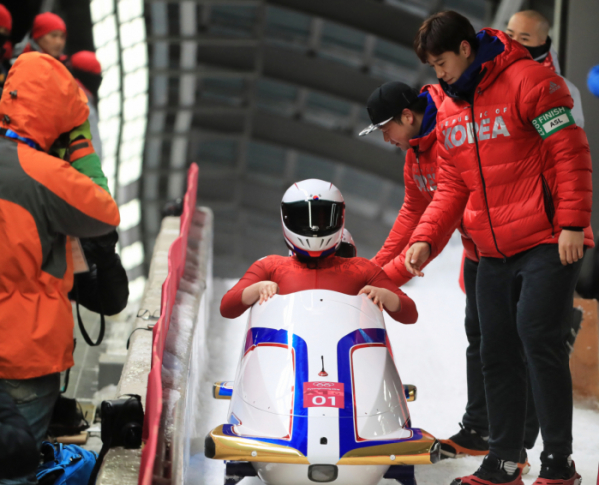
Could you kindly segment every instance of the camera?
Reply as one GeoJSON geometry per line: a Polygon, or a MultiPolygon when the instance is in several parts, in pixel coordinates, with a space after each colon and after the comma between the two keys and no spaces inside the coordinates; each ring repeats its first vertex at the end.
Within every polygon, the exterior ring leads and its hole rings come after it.
{"type": "Polygon", "coordinates": [[[115,400],[103,401],[101,405],[102,424],[101,427],[101,439],[105,446],[111,447],[122,446],[129,449],[140,448],[142,440],[142,433],[144,417],[144,413],[140,396],[134,394],[115,400]]]}

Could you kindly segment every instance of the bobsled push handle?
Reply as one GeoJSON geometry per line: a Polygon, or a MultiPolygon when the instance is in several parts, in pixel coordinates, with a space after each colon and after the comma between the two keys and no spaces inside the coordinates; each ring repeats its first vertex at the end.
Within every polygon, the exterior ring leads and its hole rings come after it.
{"type": "Polygon", "coordinates": [[[411,402],[415,401],[417,397],[417,387],[414,385],[409,384],[403,386],[404,388],[404,392],[406,400],[406,401],[411,402]]]}
{"type": "Polygon", "coordinates": [[[214,399],[221,400],[231,400],[233,392],[233,381],[220,381],[214,383],[213,388],[213,395],[214,399]]]}

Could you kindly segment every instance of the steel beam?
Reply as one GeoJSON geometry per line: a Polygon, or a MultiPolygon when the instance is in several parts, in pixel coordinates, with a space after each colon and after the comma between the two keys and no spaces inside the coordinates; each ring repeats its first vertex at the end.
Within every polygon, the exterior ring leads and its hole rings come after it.
{"type": "MultiPolygon", "coordinates": [[[[344,24],[406,46],[411,47],[415,36],[423,18],[410,12],[373,0],[268,0],[267,4],[291,9],[344,24]]],[[[261,2],[253,0],[195,0],[201,5],[217,5],[258,6],[261,2]]],[[[151,4],[158,1],[169,3],[180,3],[181,0],[148,0],[151,4]]]]}
{"type": "Polygon", "coordinates": [[[339,23],[344,24],[406,46],[411,47],[419,27],[424,19],[417,15],[374,0],[268,0],[269,4],[287,8],[324,18],[339,23]]]}
{"type": "Polygon", "coordinates": [[[523,4],[523,0],[501,0],[496,13],[492,26],[495,29],[501,30],[505,30],[511,16],[520,10],[523,4]]]}
{"type": "MultiPolygon", "coordinates": [[[[327,93],[363,105],[372,91],[382,84],[384,80],[365,74],[351,67],[312,56],[307,54],[273,46],[264,46],[264,57],[263,76],[327,93]]],[[[257,49],[251,46],[235,47],[211,45],[207,45],[198,51],[197,59],[199,63],[209,66],[208,70],[204,67],[188,69],[151,69],[151,75],[159,75],[178,76],[189,73],[204,76],[212,76],[211,68],[227,69],[227,76],[248,77],[254,76],[253,66],[257,49]]]]}
{"type": "MultiPolygon", "coordinates": [[[[262,110],[257,110],[254,115],[251,138],[255,140],[265,142],[308,153],[324,158],[343,163],[347,165],[399,183],[403,185],[403,156],[397,153],[357,139],[349,134],[329,130],[320,126],[292,119],[262,110]]],[[[235,110],[220,111],[214,110],[208,114],[200,108],[195,112],[192,130],[189,134],[191,143],[200,143],[203,138],[203,129],[230,134],[243,132],[244,121],[235,110]]],[[[163,136],[158,133],[149,133],[148,139],[163,136]]]]}

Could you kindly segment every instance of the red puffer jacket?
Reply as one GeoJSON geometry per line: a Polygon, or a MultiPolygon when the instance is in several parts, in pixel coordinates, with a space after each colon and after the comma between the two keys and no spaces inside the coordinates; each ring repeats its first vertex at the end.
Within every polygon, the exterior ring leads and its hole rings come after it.
{"type": "MultiPolygon", "coordinates": [[[[399,288],[414,276],[405,269],[405,256],[410,238],[419,223],[421,217],[432,200],[437,187],[436,181],[437,167],[437,134],[434,126],[431,132],[423,136],[410,140],[411,148],[407,151],[404,168],[404,177],[405,191],[404,202],[393,226],[383,246],[371,261],[381,267],[389,277],[399,288]]],[[[445,95],[439,84],[423,86],[421,92],[430,94],[430,99],[438,109],[441,104],[445,95]]],[[[462,237],[467,256],[474,261],[478,261],[478,256],[473,242],[462,233],[462,237]]],[[[425,266],[439,253],[448,242],[456,227],[453,227],[445,234],[437,252],[426,262],[425,266]]],[[[461,223],[458,223],[457,228],[462,232],[461,223]]],[[[425,118],[429,115],[428,107],[425,118]]],[[[435,117],[430,122],[434,125],[435,117]]],[[[433,111],[432,116],[437,116],[433,111]]]]}
{"type": "Polygon", "coordinates": [[[448,95],[439,109],[437,119],[439,170],[437,193],[411,238],[410,244],[420,241],[430,243],[433,254],[439,251],[445,235],[463,215],[464,227],[483,257],[508,257],[541,244],[557,242],[562,228],[585,228],[585,246],[594,247],[590,221],[592,189],[590,152],[585,132],[575,125],[570,113],[573,102],[564,80],[531,59],[526,49],[499,31],[485,28],[478,36],[480,43],[477,60],[492,51],[492,57],[481,63],[481,78],[471,99],[467,101],[452,92],[456,85],[443,86],[448,95]]]}

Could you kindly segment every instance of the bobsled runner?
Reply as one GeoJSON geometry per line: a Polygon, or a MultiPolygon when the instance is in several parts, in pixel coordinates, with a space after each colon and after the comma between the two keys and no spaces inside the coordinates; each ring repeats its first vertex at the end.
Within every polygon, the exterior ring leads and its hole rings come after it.
{"type": "Polygon", "coordinates": [[[273,298],[261,305],[256,304],[250,309],[245,338],[234,382],[219,382],[214,385],[214,398],[230,400],[227,422],[213,429],[205,439],[205,457],[226,461],[225,484],[232,485],[249,476],[258,476],[266,485],[303,485],[333,482],[345,485],[375,485],[383,478],[395,479],[405,485],[415,485],[413,466],[435,463],[439,460],[440,446],[436,439],[424,430],[411,426],[407,401],[416,399],[416,387],[403,385],[394,363],[383,317],[377,306],[364,296],[351,296],[327,290],[310,290],[273,298]]]}

